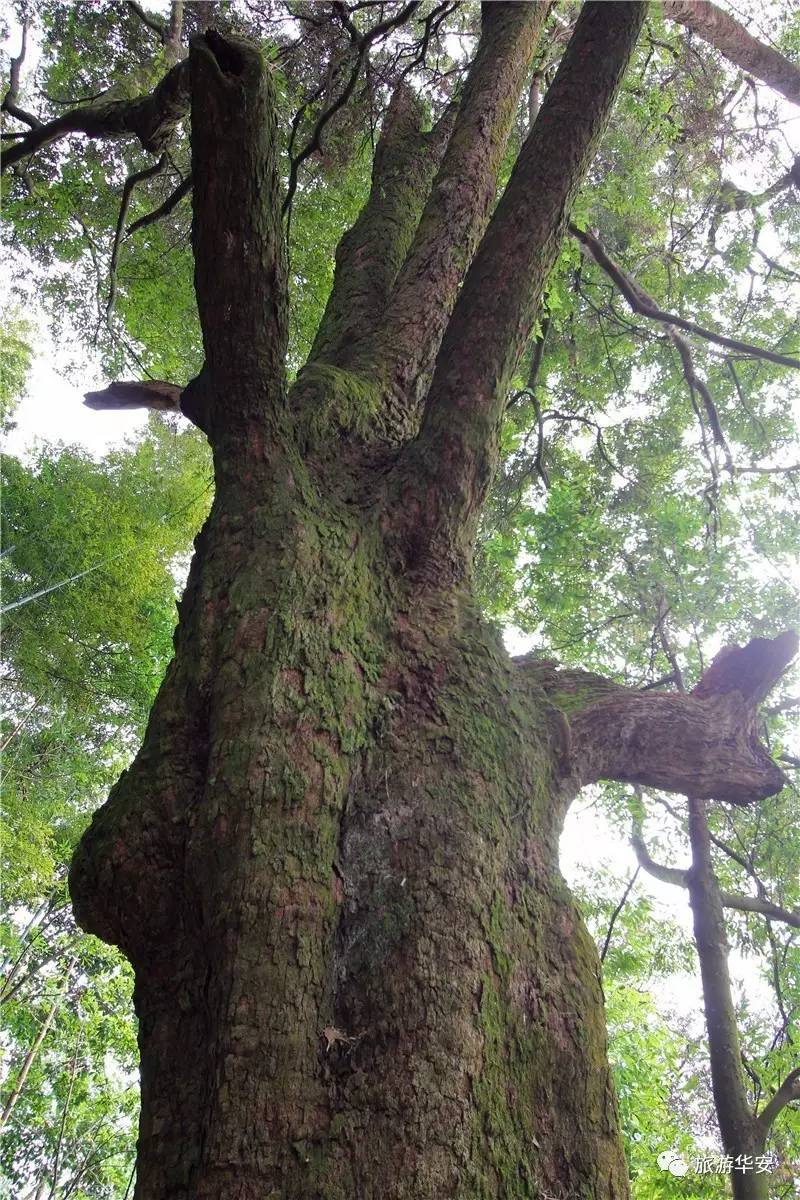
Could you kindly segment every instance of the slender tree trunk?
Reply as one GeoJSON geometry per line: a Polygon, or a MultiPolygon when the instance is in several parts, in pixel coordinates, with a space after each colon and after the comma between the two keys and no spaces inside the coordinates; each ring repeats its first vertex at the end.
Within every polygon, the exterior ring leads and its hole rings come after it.
{"type": "Polygon", "coordinates": [[[763,1152],[763,1141],[748,1100],[742,1073],[741,1053],[728,964],[729,949],[725,927],[722,896],[713,868],[706,807],[703,801],[689,798],[689,831],[692,850],[692,865],[686,876],[693,915],[694,932],[701,972],[714,1099],[724,1150],[734,1160],[731,1181],[734,1200],[768,1200],[767,1174],[755,1172],[755,1157],[763,1152]],[[741,1169],[746,1162],[751,1169],[741,1169]]]}
{"type": "Polygon", "coordinates": [[[4,1129],[22,1093],[30,1071],[37,1057],[52,1023],[57,1013],[61,998],[59,997],[50,1007],[29,1049],[24,1058],[11,1091],[0,1113],[0,1133],[4,1129]]]}

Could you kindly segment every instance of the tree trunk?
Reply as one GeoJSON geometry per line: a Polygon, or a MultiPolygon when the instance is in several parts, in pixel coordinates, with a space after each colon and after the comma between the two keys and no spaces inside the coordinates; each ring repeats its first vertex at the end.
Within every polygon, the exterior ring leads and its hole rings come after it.
{"type": "Polygon", "coordinates": [[[565,804],[557,789],[553,707],[534,700],[493,635],[482,626],[466,593],[402,586],[390,573],[373,514],[353,513],[333,500],[308,504],[313,481],[298,464],[266,507],[245,489],[221,489],[198,547],[181,613],[175,654],[139,756],[91,827],[72,873],[73,894],[81,923],[120,945],[134,963],[142,1061],[142,1117],[137,1197],[393,1197],[587,1195],[611,1198],[627,1194],[608,1068],[597,955],[557,869],[557,840],[565,804]]]}
{"type": "Polygon", "coordinates": [[[483,229],[511,123],[545,5],[485,4],[481,41],[447,149],[420,129],[421,111],[398,95],[377,150],[371,199],[339,253],[333,292],[312,358],[290,391],[285,387],[286,292],[271,76],[252,46],[211,31],[193,43],[190,59],[196,285],[206,367],[179,398],[179,407],[207,432],[214,454],[216,496],[193,560],[170,664],[138,756],[90,827],[72,863],[71,891],[80,924],[123,949],[134,965],[143,1071],[136,1200],[293,1200],[569,1197],[622,1200],[628,1188],[607,1059],[598,955],[557,868],[558,836],[570,797],[598,775],[683,785],[688,754],[708,759],[702,786],[748,799],[776,788],[782,776],[755,743],[751,708],[743,696],[702,699],[631,694],[604,681],[512,662],[478,614],[469,582],[475,523],[492,471],[507,382],[530,329],[577,188],[590,162],[644,17],[643,4],[586,5],[503,198],[459,292],[458,285],[483,229]],[[655,769],[629,746],[654,747],[666,718],[655,769]],[[392,305],[415,318],[392,340],[392,305]],[[471,346],[469,371],[455,363],[458,342],[471,346]]]}

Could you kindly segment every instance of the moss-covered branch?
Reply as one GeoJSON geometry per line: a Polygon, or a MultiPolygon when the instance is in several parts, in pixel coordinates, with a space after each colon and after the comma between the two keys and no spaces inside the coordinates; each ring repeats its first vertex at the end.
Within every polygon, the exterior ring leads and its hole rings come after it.
{"type": "Polygon", "coordinates": [[[446,547],[460,549],[462,561],[467,560],[475,520],[495,469],[497,437],[511,378],[532,329],[545,281],[556,259],[574,197],[591,162],[644,19],[646,5],[637,3],[585,4],[559,68],[468,273],[438,355],[419,443],[409,448],[408,467],[420,505],[409,504],[416,530],[411,551],[418,560],[437,545],[439,559],[446,547]]]}
{"type": "Polygon", "coordinates": [[[413,405],[426,384],[461,282],[486,225],[495,196],[498,174],[527,71],[548,9],[548,4],[484,3],[480,42],[464,90],[455,126],[410,250],[389,303],[376,354],[389,387],[403,403],[413,405]]]}
{"type": "Polygon", "coordinates": [[[393,94],[376,151],[369,197],[356,222],[337,247],[333,288],[308,361],[321,360],[337,366],[351,365],[359,347],[374,334],[382,320],[386,303],[411,243],[445,147],[450,123],[449,117],[428,134],[422,132],[426,106],[407,84],[400,84],[393,94]]]}
{"type": "Polygon", "coordinates": [[[783,785],[785,777],[758,739],[755,709],[786,668],[799,647],[796,633],[788,632],[773,640],[755,639],[743,647],[726,647],[715,659],[690,695],[633,691],[586,672],[559,669],[534,661],[519,659],[519,666],[565,715],[569,728],[563,774],[579,787],[601,779],[617,780],[679,793],[701,799],[714,799],[744,805],[774,795],[783,785]]]}
{"type": "Polygon", "coordinates": [[[268,415],[275,411],[282,396],[287,329],[286,266],[280,210],[274,87],[266,62],[258,50],[244,40],[210,30],[191,45],[193,218],[192,239],[195,262],[195,285],[210,385],[219,402],[209,423],[212,443],[229,434],[237,438],[242,426],[254,422],[261,432],[248,445],[257,450],[268,415]]]}

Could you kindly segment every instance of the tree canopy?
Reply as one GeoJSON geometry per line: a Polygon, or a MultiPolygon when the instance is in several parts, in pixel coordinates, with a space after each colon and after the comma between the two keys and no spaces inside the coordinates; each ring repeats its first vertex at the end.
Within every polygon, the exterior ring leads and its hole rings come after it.
{"type": "MultiPolygon", "coordinates": [[[[713,5],[651,5],[608,128],[575,202],[535,327],[509,386],[500,439],[501,464],[483,513],[475,565],[484,612],[541,661],[589,667],[632,689],[691,692],[722,645],[775,636],[798,622],[796,576],[800,455],[796,432],[800,330],[800,146],[797,135],[800,18],[789,4],[746,14],[756,50],[720,19],[711,31],[698,19],[713,5]]],[[[167,381],[178,396],[203,365],[191,242],[193,178],[185,74],[187,45],[208,25],[255,42],[266,58],[277,95],[281,182],[289,274],[288,364],[295,375],[320,339],[350,336],[325,322],[338,245],[368,199],[380,135],[414,117],[429,139],[407,172],[433,175],[478,42],[479,6],[471,3],[348,4],[237,0],[156,8],[114,0],[96,4],[25,0],[10,22],[2,200],[20,307],[36,296],[74,374],[89,357],[113,380],[167,381]]],[[[135,1056],[126,966],[115,952],[77,931],[67,908],[64,874],[80,832],[137,745],[170,654],[177,589],[212,490],[206,441],[179,416],[153,415],[142,439],[96,461],[79,447],[41,445],[28,460],[5,459],[5,783],[3,1001],[7,1016],[3,1163],[15,1195],[123,1197],[130,1185],[135,1056]]],[[[692,843],[689,812],[655,789],[608,783],[593,800],[641,873],[629,891],[624,865],[587,862],[576,886],[603,955],[611,1044],[635,1197],[724,1196],[720,1174],[673,1176],[655,1163],[664,1147],[695,1159],[718,1145],[704,1029],[658,1007],[664,982],[696,967],[687,923],[672,922],[641,886],[647,872],[673,885],[680,912],[692,843]]],[[[798,1068],[794,1022],[800,1001],[800,861],[795,786],[752,808],[716,807],[709,815],[712,859],[732,945],[765,989],[738,997],[736,1016],[751,1103],[762,1110],[798,1068]]],[[[578,5],[551,4],[487,210],[497,204],[574,28],[578,5]]],[[[2,418],[9,421],[35,350],[19,308],[3,324],[2,418]]],[[[770,1131],[777,1197],[793,1195],[800,1145],[796,1095],[791,1093],[770,1131]]],[[[792,679],[761,710],[770,748],[791,777],[800,762],[791,740],[792,679]]],[[[161,407],[180,407],[163,389],[161,407]]]]}

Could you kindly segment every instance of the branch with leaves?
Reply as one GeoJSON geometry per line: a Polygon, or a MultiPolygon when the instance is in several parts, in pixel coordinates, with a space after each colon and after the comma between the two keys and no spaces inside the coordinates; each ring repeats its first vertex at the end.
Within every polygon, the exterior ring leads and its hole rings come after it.
{"type": "Polygon", "coordinates": [[[116,99],[112,92],[84,106],[74,108],[48,122],[38,124],[2,154],[2,169],[6,169],[30,156],[41,148],[59,141],[72,133],[79,133],[90,138],[137,137],[145,151],[158,154],[169,141],[178,123],[186,116],[189,106],[189,76],[188,59],[171,68],[151,92],[131,100],[116,99]]]}
{"type": "Polygon", "coordinates": [[[593,259],[615,283],[633,310],[640,315],[670,327],[694,334],[712,343],[746,356],[800,369],[800,359],[720,334],[660,308],[653,298],[620,267],[606,250],[597,236],[588,230],[581,230],[573,223],[569,223],[569,231],[581,244],[593,259]]]}
{"type": "MultiPolygon", "coordinates": [[[[666,866],[658,863],[651,857],[644,838],[641,819],[637,817],[633,822],[631,837],[631,843],[640,867],[653,877],[662,882],[685,889],[689,887],[690,868],[678,868],[666,866]]],[[[796,928],[800,928],[800,910],[789,910],[758,896],[749,896],[744,894],[721,891],[720,895],[723,907],[742,912],[761,915],[796,928]]]]}

